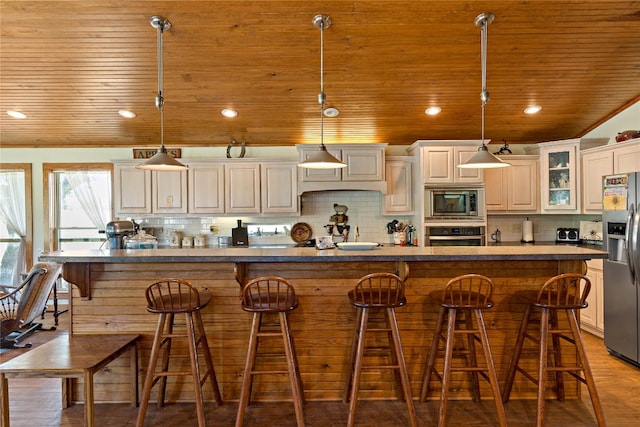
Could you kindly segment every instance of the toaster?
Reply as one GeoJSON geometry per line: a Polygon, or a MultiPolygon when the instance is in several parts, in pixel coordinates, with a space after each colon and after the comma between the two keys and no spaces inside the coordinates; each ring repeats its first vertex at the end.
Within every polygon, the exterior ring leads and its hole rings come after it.
{"type": "Polygon", "coordinates": [[[579,232],[579,228],[558,228],[556,231],[556,243],[579,243],[580,241],[579,232]]]}

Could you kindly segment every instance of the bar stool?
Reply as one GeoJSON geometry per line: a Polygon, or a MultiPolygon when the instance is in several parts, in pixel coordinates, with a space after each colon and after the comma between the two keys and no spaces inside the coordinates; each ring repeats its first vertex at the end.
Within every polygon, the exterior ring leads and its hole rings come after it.
{"type": "MultiPolygon", "coordinates": [[[[395,312],[395,308],[404,306],[406,302],[404,291],[404,284],[398,276],[390,273],[374,273],[362,277],[348,294],[349,300],[356,309],[357,316],[349,368],[349,379],[346,390],[345,400],[349,402],[348,421],[347,425],[350,427],[354,425],[362,369],[371,369],[375,370],[386,369],[394,371],[400,397],[406,401],[411,426],[418,426],[411,390],[411,386],[403,351],[395,312]],[[380,350],[380,347],[372,348],[365,345],[367,332],[376,333],[383,333],[387,336],[390,362],[376,365],[370,364],[365,366],[364,361],[365,353],[380,350]],[[384,327],[369,327],[369,315],[371,309],[384,311],[384,327]]],[[[380,356],[378,352],[374,356],[380,356]]]]}
{"type": "Polygon", "coordinates": [[[493,283],[488,277],[477,274],[466,274],[451,279],[441,291],[432,292],[429,297],[441,306],[424,374],[421,392],[421,401],[425,401],[430,391],[430,381],[433,375],[441,384],[441,390],[438,426],[445,425],[451,376],[451,372],[466,372],[470,374],[470,385],[474,402],[480,402],[479,375],[488,381],[491,387],[497,411],[498,419],[501,426],[507,426],[505,413],[499,389],[498,380],[488,339],[482,311],[493,307],[492,296],[493,283]],[[484,366],[478,364],[475,346],[476,341],[480,342],[485,360],[484,366]],[[451,366],[455,348],[456,357],[464,357],[466,366],[451,366]],[[436,359],[441,355],[444,360],[441,374],[436,367],[436,359]],[[466,336],[467,340],[466,349],[463,342],[456,342],[456,336],[466,336]],[[444,353],[439,349],[441,341],[445,343],[444,353]],[[443,332],[445,318],[447,318],[447,329],[443,332]]]}
{"type": "MultiPolygon", "coordinates": [[[[299,306],[294,287],[285,279],[273,276],[266,276],[251,280],[242,289],[242,309],[253,314],[249,343],[241,389],[239,406],[235,426],[242,427],[246,406],[250,403],[253,381],[253,376],[261,374],[288,374],[290,381],[297,423],[298,427],[304,427],[303,405],[304,401],[303,388],[295,351],[293,339],[290,333],[287,314],[299,306]],[[256,361],[258,354],[260,338],[267,338],[270,337],[281,337],[284,345],[284,355],[287,361],[287,370],[256,369],[256,361]],[[263,323],[263,314],[278,314],[278,321],[270,327],[262,328],[270,324],[263,323]]],[[[274,356],[270,352],[269,356],[274,356]]]]}
{"type": "Polygon", "coordinates": [[[198,420],[198,425],[202,427],[206,425],[205,420],[202,387],[209,378],[213,388],[216,404],[221,405],[222,401],[208,344],[200,312],[210,301],[210,295],[201,296],[195,287],[185,280],[179,279],[164,279],[148,286],[145,293],[149,312],[160,314],[152,347],[136,425],[142,427],[144,420],[152,387],[159,381],[160,385],[158,392],[158,406],[163,408],[164,404],[167,376],[192,376],[198,420]],[[190,370],[169,371],[169,362],[172,343],[175,338],[187,340],[190,359],[190,370]],[[175,314],[185,314],[186,331],[180,333],[174,332],[174,318],[175,314]],[[199,346],[207,368],[206,372],[202,376],[198,357],[198,350],[199,346]],[[162,350],[162,360],[159,368],[157,361],[162,350]]]}
{"type": "Polygon", "coordinates": [[[537,427],[544,425],[544,416],[546,385],[549,373],[555,374],[557,400],[563,401],[565,397],[563,378],[563,371],[587,385],[598,426],[606,426],[604,416],[578,324],[576,311],[587,307],[587,299],[591,284],[587,276],[576,273],[569,273],[555,276],[545,282],[538,291],[521,291],[515,296],[526,304],[525,310],[516,341],[513,357],[507,375],[503,395],[503,401],[508,402],[516,372],[520,372],[529,380],[537,384],[537,427]],[[519,365],[526,338],[536,344],[538,357],[538,375],[537,379],[519,365]],[[565,365],[568,358],[563,359],[561,352],[561,339],[576,347],[577,358],[571,357],[573,364],[565,365]],[[528,327],[538,309],[540,308],[539,333],[531,334],[528,327]],[[558,316],[563,311],[567,318],[568,327],[559,325],[558,316]]]}

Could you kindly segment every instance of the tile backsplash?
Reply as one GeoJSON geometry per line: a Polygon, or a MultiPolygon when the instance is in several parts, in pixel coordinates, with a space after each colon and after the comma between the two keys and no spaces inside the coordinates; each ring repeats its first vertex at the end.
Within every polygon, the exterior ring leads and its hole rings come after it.
{"type": "MultiPolygon", "coordinates": [[[[144,228],[150,229],[156,233],[159,246],[168,246],[171,233],[175,230],[187,235],[204,234],[208,246],[217,246],[218,236],[231,236],[231,230],[237,226],[237,220],[241,219],[244,226],[267,226],[262,228],[270,229],[274,226],[283,231],[278,233],[264,233],[260,236],[250,234],[249,241],[250,245],[269,244],[294,244],[289,232],[295,223],[302,222],[309,224],[312,230],[312,237],[328,235],[325,225],[332,223],[330,217],[335,214],[334,204],[347,206],[348,224],[350,228],[349,241],[354,241],[356,226],[359,230],[359,241],[371,241],[385,244],[392,244],[392,235],[387,234],[387,224],[394,219],[406,224],[412,220],[410,216],[383,216],[381,210],[383,194],[375,191],[323,191],[304,193],[301,199],[301,214],[297,216],[280,216],[274,217],[264,216],[172,217],[151,216],[147,217],[132,217],[144,228]],[[210,231],[214,225],[216,232],[210,231]]],[[[342,241],[342,237],[336,237],[336,241],[342,241]]]]}

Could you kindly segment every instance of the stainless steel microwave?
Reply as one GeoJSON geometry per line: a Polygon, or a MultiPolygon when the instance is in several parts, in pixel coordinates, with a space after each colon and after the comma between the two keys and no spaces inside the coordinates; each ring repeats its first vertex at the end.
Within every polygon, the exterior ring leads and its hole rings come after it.
{"type": "Polygon", "coordinates": [[[460,218],[469,217],[474,218],[483,217],[485,212],[484,201],[484,189],[450,189],[427,189],[425,196],[425,217],[430,218],[460,218]]]}

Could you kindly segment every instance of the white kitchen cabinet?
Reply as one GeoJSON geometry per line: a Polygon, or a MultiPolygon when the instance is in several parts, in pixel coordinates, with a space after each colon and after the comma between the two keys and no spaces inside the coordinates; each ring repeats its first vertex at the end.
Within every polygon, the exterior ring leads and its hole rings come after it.
{"type": "Polygon", "coordinates": [[[603,197],[602,192],[603,176],[608,175],[613,173],[613,160],[614,156],[612,150],[606,149],[582,154],[582,206],[583,213],[596,213],[600,214],[602,211],[602,201],[603,197]]]}
{"type": "Polygon", "coordinates": [[[541,192],[542,200],[542,212],[569,213],[577,213],[580,208],[577,178],[579,175],[578,150],[580,139],[569,140],[538,144],[540,148],[541,192]]]}
{"type": "Polygon", "coordinates": [[[439,141],[417,141],[413,144],[421,144],[421,164],[422,180],[424,185],[436,184],[480,183],[483,182],[483,170],[476,168],[458,168],[457,165],[464,162],[476,153],[481,143],[480,141],[439,141]]]}
{"type": "Polygon", "coordinates": [[[254,213],[260,213],[261,206],[260,183],[260,163],[256,162],[230,162],[225,165],[225,213],[232,213],[245,214],[254,213]]]}
{"type": "Polygon", "coordinates": [[[121,214],[148,214],[152,212],[151,179],[151,171],[139,169],[135,167],[138,163],[129,162],[127,163],[114,163],[114,211],[117,216],[121,214]]]}
{"type": "Polygon", "coordinates": [[[581,153],[582,161],[582,209],[583,213],[601,213],[602,209],[602,176],[611,174],[632,172],[640,170],[640,140],[635,140],[622,143],[611,144],[587,150],[581,153]]]}
{"type": "Polygon", "coordinates": [[[164,213],[187,213],[187,171],[152,171],[137,169],[136,166],[140,161],[124,161],[114,163],[114,210],[117,215],[164,213]]]}
{"type": "Polygon", "coordinates": [[[580,320],[582,329],[583,329],[600,337],[604,337],[604,321],[603,300],[604,296],[603,291],[603,263],[602,259],[596,259],[587,261],[587,275],[591,282],[591,288],[587,299],[588,307],[584,309],[580,310],[580,320]]]}
{"type": "Polygon", "coordinates": [[[485,200],[487,212],[494,213],[498,212],[505,213],[537,213],[539,204],[538,156],[524,156],[516,155],[514,156],[502,156],[502,159],[510,163],[511,167],[487,169],[484,172],[485,190],[485,200]]]}
{"type": "Polygon", "coordinates": [[[297,161],[281,162],[283,161],[271,162],[263,161],[261,164],[261,209],[262,213],[297,213],[299,210],[298,206],[297,177],[298,170],[297,161]]]}
{"type": "MultiPolygon", "coordinates": [[[[327,147],[327,151],[335,157],[348,165],[344,168],[330,169],[316,169],[300,168],[298,175],[298,190],[299,194],[309,191],[344,190],[366,190],[386,192],[385,171],[385,149],[388,144],[366,144],[332,144],[327,147]]],[[[306,159],[318,151],[318,145],[299,144],[296,146],[301,161],[306,159]]]]}
{"type": "Polygon", "coordinates": [[[183,214],[188,212],[187,199],[187,170],[179,171],[152,171],[152,212],[154,213],[177,214],[175,213],[183,214]]]}
{"type": "Polygon", "coordinates": [[[413,205],[412,201],[413,197],[412,185],[413,175],[413,157],[403,157],[387,157],[385,161],[385,173],[387,184],[387,191],[384,197],[383,215],[409,214],[413,213],[413,205]]]}
{"type": "Polygon", "coordinates": [[[614,173],[627,173],[640,171],[640,138],[632,141],[628,141],[614,145],[613,151],[614,157],[613,161],[614,163],[614,173]]]}
{"type": "Polygon", "coordinates": [[[224,213],[225,206],[224,195],[224,164],[220,163],[197,163],[189,162],[188,179],[188,197],[189,213],[213,214],[218,213],[224,213]]]}

